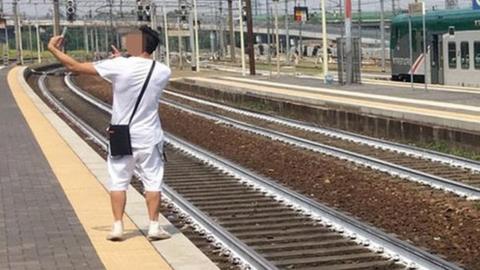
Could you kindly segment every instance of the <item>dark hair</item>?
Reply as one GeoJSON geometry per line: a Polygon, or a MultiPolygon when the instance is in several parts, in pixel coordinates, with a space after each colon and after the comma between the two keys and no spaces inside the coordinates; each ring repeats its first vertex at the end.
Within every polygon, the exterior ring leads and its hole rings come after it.
{"type": "Polygon", "coordinates": [[[144,25],[139,28],[143,35],[143,50],[149,54],[151,54],[154,52],[158,45],[160,40],[159,39],[159,33],[151,28],[145,25],[144,25]]]}

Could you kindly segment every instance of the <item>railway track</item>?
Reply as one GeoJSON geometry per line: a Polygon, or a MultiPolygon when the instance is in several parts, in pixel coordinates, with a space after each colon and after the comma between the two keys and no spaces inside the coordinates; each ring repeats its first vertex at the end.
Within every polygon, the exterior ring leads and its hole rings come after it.
{"type": "MultiPolygon", "coordinates": [[[[227,255],[232,254],[232,261],[242,263],[256,269],[394,269],[407,267],[425,269],[460,269],[454,265],[392,237],[371,227],[358,222],[336,211],[241,168],[221,158],[197,148],[170,135],[167,135],[169,160],[166,170],[166,194],[187,216],[187,223],[193,222],[200,234],[217,239],[217,246],[229,247],[223,253],[227,255]]],[[[59,90],[50,98],[66,115],[70,115],[70,121],[78,123],[84,122],[67,109],[85,103],[84,98],[69,91],[59,90]]],[[[89,126],[105,126],[107,122],[101,124],[97,122],[107,119],[108,106],[100,103],[90,96],[89,106],[103,111],[103,115],[89,118],[98,124],[83,124],[83,130],[92,138],[104,146],[105,140],[97,130],[89,126]]],[[[50,91],[45,84],[46,74],[39,79],[40,89],[48,96],[50,91]]]]}
{"type": "Polygon", "coordinates": [[[166,89],[167,98],[163,99],[165,103],[180,109],[218,120],[244,128],[253,125],[264,127],[265,132],[272,134],[280,134],[280,137],[286,138],[294,136],[298,146],[303,146],[306,139],[311,147],[305,147],[311,150],[315,150],[338,157],[342,153],[344,158],[362,165],[371,166],[396,176],[415,181],[437,188],[443,189],[471,199],[480,199],[480,162],[433,151],[359,135],[339,130],[318,127],[300,122],[239,109],[189,96],[166,89]],[[324,148],[319,150],[318,146],[324,148]]]}

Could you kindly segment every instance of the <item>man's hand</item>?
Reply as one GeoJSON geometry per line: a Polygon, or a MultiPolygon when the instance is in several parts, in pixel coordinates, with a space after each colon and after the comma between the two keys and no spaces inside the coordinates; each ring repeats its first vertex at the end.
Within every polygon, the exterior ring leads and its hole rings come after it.
{"type": "Polygon", "coordinates": [[[61,36],[55,36],[50,39],[48,44],[48,48],[51,53],[55,56],[55,58],[69,70],[75,73],[87,74],[92,75],[97,75],[97,71],[94,67],[93,63],[88,62],[86,63],[81,63],[76,60],[70,56],[61,51],[61,47],[63,46],[64,38],[61,36]]]}
{"type": "Polygon", "coordinates": [[[60,50],[63,45],[64,39],[62,36],[53,36],[50,40],[48,44],[48,48],[51,52],[52,51],[56,49],[56,50],[60,50]]]}
{"type": "Polygon", "coordinates": [[[112,58],[120,57],[121,56],[121,52],[113,45],[111,45],[112,50],[111,57],[112,58]]]}

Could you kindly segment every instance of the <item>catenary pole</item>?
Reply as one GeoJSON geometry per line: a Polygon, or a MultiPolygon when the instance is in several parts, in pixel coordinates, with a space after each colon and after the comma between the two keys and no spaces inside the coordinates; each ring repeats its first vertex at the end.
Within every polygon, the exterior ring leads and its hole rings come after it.
{"type": "Polygon", "coordinates": [[[164,33],[165,39],[166,57],[166,63],[169,68],[170,66],[170,56],[169,43],[168,24],[167,17],[167,13],[166,9],[165,4],[166,1],[163,1],[162,10],[164,22],[164,33]]]}
{"type": "Polygon", "coordinates": [[[274,0],[275,8],[275,26],[276,52],[276,63],[277,75],[280,76],[280,48],[279,35],[278,16],[278,0],[274,0]]]}
{"type": "Polygon", "coordinates": [[[353,59],[352,54],[352,44],[351,23],[351,18],[352,20],[351,13],[352,8],[351,5],[351,0],[345,0],[345,26],[346,48],[345,52],[346,60],[346,83],[350,85],[353,81],[353,67],[352,63],[353,59]]]}
{"type": "Polygon", "coordinates": [[[243,19],[242,4],[242,0],[238,0],[239,12],[239,19],[240,35],[240,39],[241,55],[241,59],[242,75],[245,76],[246,74],[245,52],[244,43],[244,34],[243,19]]]}
{"type": "Polygon", "coordinates": [[[427,81],[427,56],[428,54],[426,40],[426,20],[425,22],[426,11],[425,2],[422,2],[422,14],[423,34],[423,43],[424,63],[424,88],[426,92],[428,90],[427,81]]]}
{"type": "Polygon", "coordinates": [[[197,0],[193,0],[194,16],[194,23],[195,29],[194,27],[195,33],[195,41],[196,59],[196,71],[199,72],[200,70],[200,60],[199,41],[199,32],[198,34],[199,23],[197,13],[197,0]]]}
{"type": "Polygon", "coordinates": [[[33,45],[33,39],[31,26],[31,22],[29,22],[28,25],[28,30],[29,42],[28,46],[29,44],[30,56],[30,60],[32,63],[34,58],[33,45]]]}
{"type": "Polygon", "coordinates": [[[15,33],[16,54],[17,62],[23,65],[23,56],[22,39],[21,35],[22,35],[21,31],[21,27],[19,23],[18,4],[18,0],[14,0],[12,4],[13,4],[14,21],[15,33]]]}
{"type": "MultiPolygon", "coordinates": [[[[290,44],[289,25],[289,17],[288,4],[288,0],[285,0],[285,22],[286,36],[285,41],[286,39],[286,52],[287,64],[290,64],[290,56],[291,58],[290,51],[290,44]]],[[[322,1],[324,0],[320,0],[322,1]]]]}
{"type": "Polygon", "coordinates": [[[328,57],[327,42],[328,38],[327,36],[326,19],[325,0],[321,0],[321,4],[322,22],[322,36],[323,64],[323,71],[324,79],[325,83],[326,83],[328,72],[328,57]]]}
{"type": "Polygon", "coordinates": [[[40,36],[40,34],[38,20],[38,16],[37,3],[34,4],[35,12],[35,19],[36,37],[36,41],[37,53],[38,63],[40,63],[42,62],[41,55],[40,36]]]}
{"type": "Polygon", "coordinates": [[[178,44],[179,62],[179,66],[180,70],[183,70],[183,61],[182,44],[182,38],[181,29],[182,29],[181,25],[181,21],[179,17],[177,18],[178,26],[178,44]]]}
{"type": "Polygon", "coordinates": [[[381,68],[382,72],[385,72],[385,60],[386,56],[385,39],[385,30],[384,11],[384,0],[380,0],[380,10],[381,8],[380,17],[380,30],[381,38],[380,36],[381,42],[381,68]]]}
{"type": "Polygon", "coordinates": [[[253,27],[252,10],[251,0],[246,0],[247,18],[247,41],[248,47],[249,61],[250,75],[255,75],[256,72],[255,67],[255,54],[254,45],[255,39],[253,31],[253,27]]]}
{"type": "Polygon", "coordinates": [[[410,75],[411,88],[412,90],[414,89],[413,78],[414,77],[413,70],[413,60],[412,41],[412,24],[411,15],[409,15],[409,49],[410,75]]]}
{"type": "Polygon", "coordinates": [[[235,35],[233,17],[233,5],[232,1],[234,0],[228,0],[228,18],[229,28],[230,36],[229,34],[230,40],[230,49],[231,61],[234,62],[236,57],[235,54],[235,46],[236,48],[235,41],[235,35]]]}
{"type": "Polygon", "coordinates": [[[197,7],[197,0],[193,0],[193,15],[195,30],[195,54],[197,66],[197,70],[195,71],[199,72],[200,70],[200,54],[199,41],[200,37],[198,35],[198,24],[197,7]]]}
{"type": "Polygon", "coordinates": [[[60,23],[59,4],[59,0],[53,0],[53,35],[55,36],[60,35],[60,23]]]}

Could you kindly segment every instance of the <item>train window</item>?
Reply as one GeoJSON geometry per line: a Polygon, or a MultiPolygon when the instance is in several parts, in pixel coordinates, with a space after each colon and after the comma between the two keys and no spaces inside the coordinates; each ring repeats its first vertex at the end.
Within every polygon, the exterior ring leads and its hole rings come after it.
{"type": "Polygon", "coordinates": [[[480,69],[480,41],[475,41],[474,44],[474,65],[475,69],[480,69]]]}
{"type": "Polygon", "coordinates": [[[469,43],[467,42],[461,42],[460,47],[461,53],[460,51],[461,61],[461,68],[464,69],[469,69],[470,65],[469,48],[469,43]]]}
{"type": "Polygon", "coordinates": [[[449,68],[456,68],[457,64],[456,55],[456,43],[454,42],[449,42],[448,45],[448,62],[449,68]]]}

